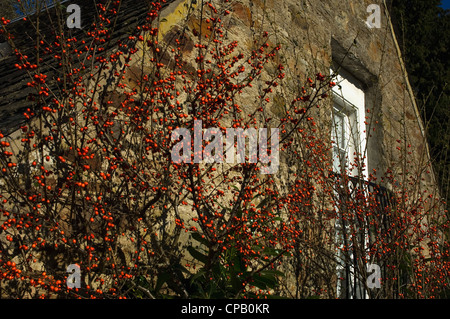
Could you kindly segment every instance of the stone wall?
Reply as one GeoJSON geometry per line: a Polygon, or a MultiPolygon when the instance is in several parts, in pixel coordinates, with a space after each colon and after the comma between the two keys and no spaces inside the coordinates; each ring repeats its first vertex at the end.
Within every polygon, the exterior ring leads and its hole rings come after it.
{"type": "MultiPolygon", "coordinates": [[[[371,136],[367,152],[370,172],[374,169],[380,171],[397,164],[399,160],[397,140],[401,140],[401,145],[412,145],[408,150],[414,155],[411,165],[416,167],[426,165],[429,159],[428,150],[424,137],[423,129],[402,64],[383,1],[378,1],[382,12],[381,19],[381,28],[370,28],[365,24],[369,15],[366,8],[375,1],[369,0],[356,3],[352,1],[230,1],[227,7],[233,13],[226,20],[226,37],[229,41],[238,40],[240,50],[250,53],[253,48],[253,42],[262,30],[269,32],[269,44],[282,44],[278,60],[286,67],[286,76],[283,87],[276,92],[269,110],[275,117],[280,116],[279,107],[298,91],[308,77],[318,73],[328,74],[333,61],[339,63],[365,86],[368,127],[371,136]]],[[[22,118],[22,114],[27,108],[27,95],[32,91],[26,84],[27,80],[24,74],[10,67],[14,64],[15,56],[9,55],[0,59],[1,89],[0,111],[2,115],[2,129],[4,133],[8,131],[22,118]]],[[[189,0],[184,1],[178,0],[168,2],[163,11],[159,35],[161,43],[171,43],[180,33],[182,27],[186,42],[183,50],[186,55],[193,55],[194,30],[200,26],[199,18],[194,16],[189,0]]],[[[145,10],[145,4],[138,6],[124,5],[124,12],[118,23],[129,31],[141,18],[136,13],[145,10]]],[[[31,36],[30,31],[24,29],[23,22],[19,21],[14,24],[13,33],[24,34],[16,39],[19,48],[26,48],[31,36]]],[[[329,128],[331,117],[331,110],[323,110],[316,120],[329,128]]],[[[128,78],[130,84],[139,77],[140,61],[136,65],[131,67],[128,78]]],[[[92,4],[88,1],[81,1],[83,13],[92,11],[88,9],[92,4]]],[[[433,186],[434,180],[431,174],[426,174],[426,182],[433,186]]],[[[203,33],[208,32],[206,23],[202,23],[203,33]]],[[[194,3],[193,8],[199,7],[194,3]]]]}
{"type": "MultiPolygon", "coordinates": [[[[269,47],[281,46],[274,60],[267,64],[259,83],[269,80],[276,73],[278,64],[282,64],[285,69],[283,84],[274,89],[264,109],[265,117],[279,119],[285,116],[286,106],[300,94],[309,76],[314,78],[317,73],[328,75],[333,64],[340,66],[362,83],[365,94],[366,133],[369,137],[367,150],[368,164],[368,173],[373,173],[380,178],[387,169],[392,170],[396,176],[417,175],[418,185],[433,192],[434,180],[429,163],[429,158],[421,122],[410,91],[408,82],[383,2],[379,0],[354,1],[348,0],[313,1],[303,0],[271,0],[243,1],[233,0],[219,6],[224,10],[229,10],[231,14],[224,17],[223,39],[228,43],[237,41],[237,51],[249,57],[260,41],[267,41],[269,47]],[[382,11],[381,28],[369,28],[366,23],[368,15],[367,6],[375,2],[379,4],[382,11]],[[268,32],[267,40],[263,34],[264,30],[268,32]]],[[[175,62],[169,51],[178,46],[182,47],[183,58],[187,61],[186,71],[195,71],[196,43],[199,35],[211,35],[210,23],[202,14],[201,1],[177,0],[167,2],[161,14],[158,38],[158,61],[170,68],[175,62]]],[[[4,97],[0,102],[0,110],[6,130],[11,131],[26,106],[26,78],[16,76],[16,71],[11,68],[12,58],[8,57],[0,61],[2,86],[0,92],[4,97]]],[[[303,282],[304,286],[324,287],[329,297],[335,295],[336,269],[334,264],[324,261],[319,253],[311,247],[304,251],[314,263],[320,263],[322,272],[313,284],[305,269],[288,274],[286,286],[292,291],[296,288],[289,281],[303,282]]],[[[304,169],[298,158],[281,152],[281,167],[274,177],[278,191],[287,194],[295,180],[295,174],[304,169]]],[[[332,98],[320,102],[320,108],[312,110],[317,134],[329,143],[332,111],[332,98]]],[[[136,89],[143,75],[151,75],[152,65],[146,55],[142,55],[134,61],[123,78],[129,90],[136,89]]],[[[133,6],[130,1],[119,21],[123,24],[123,32],[116,36],[122,36],[143,17],[138,14],[145,8],[144,4],[133,6]]],[[[235,101],[243,107],[243,111],[249,114],[260,106],[255,104],[260,88],[256,87],[244,91],[235,101]]],[[[322,228],[312,223],[305,225],[305,237],[310,241],[316,238],[318,245],[331,242],[322,228]]],[[[133,246],[128,239],[120,237],[119,244],[125,263],[130,263],[130,256],[134,253],[133,246]]],[[[186,227],[196,226],[190,219],[194,216],[189,207],[180,207],[178,213],[191,223],[186,227]]],[[[173,218],[165,217],[164,224],[170,234],[176,227],[173,218]]],[[[188,235],[181,232],[179,241],[185,244],[188,235]]],[[[396,187],[388,179],[383,182],[389,188],[396,187]]],[[[301,154],[302,140],[294,141],[301,154]]],[[[304,295],[312,295],[319,292],[311,290],[304,295]]],[[[259,125],[264,125],[263,118],[259,118],[259,125]]],[[[156,209],[151,213],[162,215],[156,209]]],[[[14,133],[10,138],[19,139],[14,133]]],[[[65,231],[70,233],[69,225],[65,231]]],[[[61,268],[64,261],[59,261],[61,268]]]]}
{"type": "MultiPolygon", "coordinates": [[[[299,90],[309,76],[313,76],[317,73],[328,74],[333,61],[338,64],[363,84],[366,96],[366,110],[368,143],[367,154],[369,165],[368,172],[372,174],[374,169],[379,173],[394,167],[400,171],[405,169],[397,147],[406,147],[406,151],[411,153],[408,159],[410,172],[428,170],[432,173],[423,175],[424,180],[432,189],[435,182],[429,163],[429,156],[422,123],[408,82],[407,75],[402,66],[402,61],[390,23],[388,13],[382,1],[287,1],[230,1],[227,7],[232,13],[230,17],[225,19],[227,40],[238,40],[240,50],[251,52],[253,41],[263,29],[269,33],[269,43],[280,44],[279,61],[286,67],[286,76],[283,87],[276,92],[269,110],[275,117],[279,116],[277,109],[299,90]],[[381,28],[369,28],[366,23],[371,12],[367,12],[367,7],[375,2],[381,9],[381,28]]],[[[163,19],[161,36],[167,40],[187,21],[188,31],[185,35],[187,40],[185,55],[192,54],[193,30],[199,23],[197,18],[187,16],[180,8],[186,8],[189,1],[175,1],[162,13],[163,19]]],[[[330,127],[331,113],[330,106],[325,105],[316,119],[325,129],[330,127]]],[[[202,27],[206,29],[206,24],[202,23],[202,27]]]]}
{"type": "MultiPolygon", "coordinates": [[[[426,190],[430,193],[437,194],[422,122],[420,118],[391,26],[388,13],[383,1],[368,0],[364,1],[289,1],[244,1],[231,1],[225,6],[232,14],[224,19],[226,41],[238,41],[240,51],[250,54],[254,47],[254,41],[265,31],[269,32],[268,42],[272,45],[282,44],[277,61],[285,66],[286,76],[283,86],[277,89],[267,108],[266,112],[275,118],[283,116],[283,108],[301,89],[307,78],[319,73],[328,74],[333,63],[338,65],[358,80],[362,85],[365,93],[366,133],[368,137],[367,149],[364,154],[368,157],[367,173],[377,177],[379,182],[390,189],[397,188],[401,184],[410,186],[416,182],[414,191],[421,192],[426,190]],[[368,5],[377,3],[381,9],[381,28],[369,28],[366,22],[370,14],[367,10],[368,5]],[[396,180],[381,179],[389,168],[396,177],[403,176],[396,180]]],[[[200,27],[198,16],[190,15],[175,8],[186,7],[189,1],[176,1],[163,12],[164,22],[161,36],[166,41],[187,23],[184,35],[187,44],[184,50],[186,56],[195,56],[194,48],[190,44],[194,42],[198,32],[208,33],[207,24],[204,20],[200,27]]],[[[286,191],[296,166],[302,166],[282,154],[282,167],[276,176],[280,187],[286,191]]],[[[313,114],[319,128],[325,136],[330,133],[331,119],[331,99],[313,114]]],[[[310,236],[321,237],[320,230],[309,228],[310,236]]],[[[250,95],[243,94],[243,101],[249,101],[250,95]]],[[[268,65],[268,75],[272,71],[268,65]]],[[[328,286],[325,279],[323,286],[328,286]]],[[[248,104],[249,112],[252,106],[248,104]]]]}

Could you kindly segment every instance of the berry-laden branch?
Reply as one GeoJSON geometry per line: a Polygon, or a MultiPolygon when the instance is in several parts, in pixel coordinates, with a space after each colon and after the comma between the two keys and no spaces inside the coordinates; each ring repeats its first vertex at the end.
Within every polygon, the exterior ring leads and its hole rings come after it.
{"type": "MultiPolygon", "coordinates": [[[[32,47],[24,46],[19,35],[12,35],[18,25],[2,19],[2,34],[7,37],[17,59],[15,67],[26,79],[28,104],[24,113],[24,122],[13,133],[0,133],[0,209],[2,213],[0,232],[0,280],[2,297],[33,298],[160,298],[165,297],[200,298],[265,298],[275,294],[284,297],[337,297],[336,284],[341,278],[340,266],[360,281],[367,275],[365,264],[378,262],[384,270],[382,297],[435,296],[446,290],[448,269],[448,244],[441,236],[448,223],[440,223],[425,214],[429,194],[419,194],[410,202],[406,190],[416,182],[412,177],[402,177],[405,184],[388,191],[377,186],[374,175],[367,181],[351,178],[344,171],[338,176],[332,169],[330,134],[318,128],[317,111],[330,106],[329,92],[335,84],[333,79],[318,72],[308,78],[298,92],[289,91],[284,65],[280,63],[283,46],[274,42],[262,24],[251,36],[251,45],[234,38],[227,28],[236,22],[234,10],[241,7],[234,1],[187,3],[189,15],[168,31],[163,26],[162,10],[167,7],[165,1],[131,5],[124,1],[100,1],[92,11],[94,18],[81,31],[64,28],[62,7],[57,6],[19,23],[32,26],[38,40],[32,47]],[[260,135],[261,129],[280,131],[279,152],[267,145],[265,156],[272,159],[279,153],[280,168],[273,174],[266,174],[261,137],[253,154],[251,148],[252,130],[260,135]],[[228,160],[226,135],[229,128],[248,136],[231,141],[237,156],[240,145],[247,147],[235,161],[228,160]],[[80,265],[80,288],[68,288],[66,268],[71,264],[80,265]],[[285,103],[275,112],[275,96],[281,94],[285,103]],[[173,160],[174,148],[180,145],[188,145],[180,150],[180,160],[173,160]],[[412,280],[404,284],[400,276],[407,276],[412,280]],[[206,139],[207,132],[215,137],[206,139]]],[[[396,186],[399,180],[393,171],[386,171],[384,183],[396,186]]],[[[268,133],[266,144],[275,145],[276,134],[268,133]]],[[[363,168],[358,160],[353,166],[363,168]]]]}

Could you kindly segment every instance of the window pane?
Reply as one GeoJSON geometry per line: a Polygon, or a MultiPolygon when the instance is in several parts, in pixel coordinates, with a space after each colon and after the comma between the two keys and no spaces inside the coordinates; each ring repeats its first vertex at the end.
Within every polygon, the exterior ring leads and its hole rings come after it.
{"type": "Polygon", "coordinates": [[[345,119],[343,115],[336,112],[335,113],[334,111],[333,116],[332,139],[335,143],[335,147],[336,146],[341,149],[345,149],[345,119]]]}
{"type": "Polygon", "coordinates": [[[346,152],[336,147],[334,147],[333,150],[333,171],[336,172],[341,172],[341,170],[345,168],[346,162],[346,152]]]}

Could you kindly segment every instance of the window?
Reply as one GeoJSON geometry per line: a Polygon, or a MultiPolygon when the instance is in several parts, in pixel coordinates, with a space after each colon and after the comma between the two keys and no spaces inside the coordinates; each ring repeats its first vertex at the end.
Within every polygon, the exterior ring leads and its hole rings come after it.
{"type": "Polygon", "coordinates": [[[331,135],[333,147],[333,171],[341,176],[350,176],[351,178],[347,185],[343,185],[342,181],[338,182],[335,194],[338,201],[336,205],[337,217],[335,228],[336,243],[339,248],[337,259],[337,297],[344,298],[365,298],[364,284],[358,276],[361,265],[358,261],[361,254],[360,248],[367,245],[367,235],[364,228],[351,232],[349,222],[355,230],[355,224],[345,216],[348,209],[346,205],[348,196],[352,196],[353,192],[358,186],[357,180],[367,180],[367,158],[363,155],[366,149],[365,122],[365,94],[361,84],[344,70],[340,70],[335,79],[336,85],[333,89],[333,101],[331,135]]]}
{"type": "Polygon", "coordinates": [[[333,103],[332,130],[331,134],[333,146],[333,170],[337,173],[343,173],[344,171],[351,176],[358,176],[364,179],[368,176],[366,172],[367,166],[367,158],[364,156],[366,147],[365,122],[365,95],[360,83],[344,70],[340,70],[336,77],[336,85],[333,89],[333,103]],[[353,164],[359,164],[356,168],[353,164]]]}
{"type": "Polygon", "coordinates": [[[347,130],[346,129],[347,123],[349,122],[348,115],[341,110],[336,104],[333,108],[333,123],[332,130],[333,152],[333,172],[341,172],[341,170],[345,169],[347,161],[347,152],[348,140],[346,134],[347,130]]]}

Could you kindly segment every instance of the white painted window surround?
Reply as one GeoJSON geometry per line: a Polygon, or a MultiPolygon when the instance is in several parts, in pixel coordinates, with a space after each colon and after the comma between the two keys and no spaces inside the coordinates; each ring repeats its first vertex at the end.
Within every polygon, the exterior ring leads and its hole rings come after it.
{"type": "Polygon", "coordinates": [[[366,150],[367,141],[366,139],[365,116],[365,96],[364,91],[358,81],[354,77],[341,70],[334,80],[336,83],[332,90],[333,104],[333,121],[332,130],[333,152],[333,168],[336,172],[340,172],[340,164],[346,166],[346,169],[359,158],[364,167],[364,169],[352,167],[347,173],[352,176],[358,176],[367,181],[367,165],[366,150]]]}

